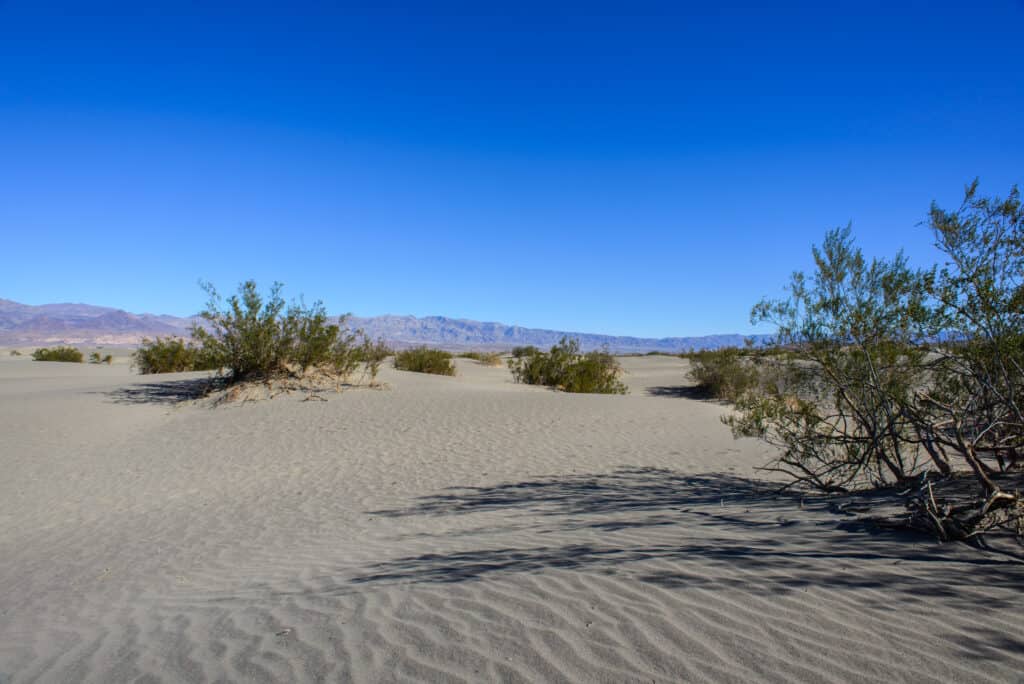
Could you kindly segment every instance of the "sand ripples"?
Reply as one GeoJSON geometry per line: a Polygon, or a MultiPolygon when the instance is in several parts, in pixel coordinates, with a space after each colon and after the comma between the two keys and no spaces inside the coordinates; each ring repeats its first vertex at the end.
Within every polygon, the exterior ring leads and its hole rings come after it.
{"type": "MultiPolygon", "coordinates": [[[[669,393],[620,397],[574,397],[507,384],[503,370],[471,366],[455,380],[389,373],[390,391],[355,390],[313,404],[287,399],[213,410],[163,403],[119,404],[97,388],[68,388],[61,396],[70,409],[54,430],[77,437],[73,450],[31,424],[4,465],[11,477],[0,486],[0,582],[0,681],[377,681],[442,682],[919,681],[1014,682],[1024,668],[1023,621],[1018,605],[1024,570],[1013,557],[874,532],[846,523],[823,501],[774,494],[751,470],[765,455],[754,442],[734,442],[716,420],[722,408],[669,393]]],[[[679,369],[666,359],[636,359],[651,385],[669,386],[679,369]]],[[[0,413],[8,430],[31,420],[31,410],[0,413]]],[[[18,399],[0,394],[4,410],[18,399]]]]}

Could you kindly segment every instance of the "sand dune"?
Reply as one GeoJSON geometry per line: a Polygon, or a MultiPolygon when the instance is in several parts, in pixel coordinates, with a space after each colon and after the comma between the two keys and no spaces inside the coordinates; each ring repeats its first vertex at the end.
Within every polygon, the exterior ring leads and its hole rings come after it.
{"type": "Polygon", "coordinates": [[[112,367],[39,363],[3,356],[0,373],[0,682],[239,681],[477,682],[1024,681],[1024,615],[1019,608],[1024,566],[1010,556],[872,530],[832,511],[827,500],[775,494],[756,469],[771,455],[757,441],[734,441],[718,420],[726,408],[692,398],[682,385],[684,362],[670,357],[625,358],[630,396],[569,395],[512,384],[507,371],[459,359],[459,376],[446,378],[383,370],[387,390],[353,389],[309,403],[300,395],[213,408],[180,400],[195,375],[133,377],[122,357],[112,367]]]}

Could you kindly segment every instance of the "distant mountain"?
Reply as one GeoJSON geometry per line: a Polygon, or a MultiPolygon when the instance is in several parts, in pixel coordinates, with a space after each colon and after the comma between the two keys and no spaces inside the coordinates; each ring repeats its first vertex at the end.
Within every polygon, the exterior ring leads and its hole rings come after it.
{"type": "MultiPolygon", "coordinates": [[[[645,338],[527,328],[492,322],[484,322],[435,316],[424,317],[383,315],[371,318],[352,318],[352,326],[364,329],[372,338],[382,337],[393,345],[404,346],[430,344],[451,349],[465,349],[506,350],[516,346],[531,345],[543,348],[556,344],[563,336],[578,339],[582,348],[588,350],[606,347],[616,353],[639,353],[651,351],[671,352],[744,345],[745,336],[729,334],[695,337],[645,338]]],[[[763,342],[766,336],[755,336],[757,342],[763,342]]]]}
{"type": "MultiPolygon", "coordinates": [[[[745,336],[730,334],[695,337],[640,338],[528,328],[492,322],[484,322],[435,316],[424,317],[384,315],[370,318],[352,317],[351,326],[361,328],[373,338],[383,338],[394,346],[405,347],[426,344],[454,350],[467,349],[505,350],[522,345],[549,347],[565,336],[577,338],[584,350],[606,347],[616,353],[670,352],[744,345],[745,336]]],[[[134,314],[118,309],[80,304],[52,304],[32,306],[0,298],[0,346],[21,346],[55,344],[124,345],[138,344],[142,338],[169,335],[186,336],[196,317],[183,318],[164,315],[134,314]]],[[[767,336],[755,336],[757,342],[762,342],[767,336]]]]}
{"type": "Polygon", "coordinates": [[[59,343],[78,344],[135,345],[143,338],[161,335],[186,335],[193,319],[147,314],[133,314],[118,309],[81,304],[64,303],[31,306],[0,298],[0,344],[8,346],[59,343]]]}

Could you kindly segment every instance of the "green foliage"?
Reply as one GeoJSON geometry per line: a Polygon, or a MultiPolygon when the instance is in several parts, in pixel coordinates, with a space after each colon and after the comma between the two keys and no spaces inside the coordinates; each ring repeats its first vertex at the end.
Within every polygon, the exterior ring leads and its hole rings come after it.
{"type": "Polygon", "coordinates": [[[91,352],[89,359],[89,363],[94,364],[105,364],[110,365],[112,362],[112,355],[108,354],[101,357],[100,352],[91,352]]]}
{"type": "Polygon", "coordinates": [[[501,354],[496,352],[487,352],[471,351],[459,354],[459,358],[466,358],[474,360],[482,365],[489,366],[502,366],[501,354]]]}
{"type": "Polygon", "coordinates": [[[1024,252],[1024,210],[1016,186],[1005,199],[978,197],[976,180],[966,188],[964,201],[956,211],[946,212],[933,204],[929,219],[936,246],[945,258],[930,288],[935,304],[926,334],[945,337],[946,342],[932,345],[932,383],[918,395],[915,417],[923,443],[935,460],[948,460],[951,453],[965,460],[989,497],[998,495],[1000,489],[992,479],[986,457],[991,457],[1001,471],[1024,465],[1024,252]]]}
{"type": "Polygon", "coordinates": [[[33,360],[38,361],[73,362],[78,363],[83,363],[83,353],[74,347],[63,346],[52,348],[40,348],[35,350],[32,355],[33,360]]]}
{"type": "Polygon", "coordinates": [[[206,355],[219,362],[219,366],[227,368],[233,381],[287,373],[286,363],[293,354],[293,343],[296,333],[293,320],[284,319],[285,303],[280,294],[283,284],[275,283],[266,299],[260,294],[254,281],[250,280],[240,284],[237,294],[223,300],[211,283],[201,284],[209,296],[207,307],[200,315],[206,321],[206,327],[195,325],[192,329],[192,336],[206,355]]]}
{"type": "Polygon", "coordinates": [[[10,351],[9,355],[12,356],[22,356],[21,352],[15,349],[10,351]]]}
{"type": "Polygon", "coordinates": [[[518,359],[533,355],[541,351],[538,348],[532,345],[525,346],[517,346],[512,349],[511,354],[512,358],[518,359]]]}
{"type": "Polygon", "coordinates": [[[141,374],[200,370],[227,370],[229,382],[276,379],[283,381],[302,377],[315,370],[320,382],[328,380],[338,388],[362,363],[371,379],[375,379],[381,362],[388,351],[382,341],[373,342],[360,331],[348,328],[348,314],[332,321],[320,300],[307,307],[302,300],[287,307],[281,294],[282,285],[276,282],[265,297],[260,292],[252,280],[241,283],[236,294],[224,300],[211,284],[201,284],[209,296],[206,308],[201,314],[204,324],[193,326],[191,342],[173,338],[146,339],[134,356],[134,364],[141,374]]]}
{"type": "Polygon", "coordinates": [[[758,436],[781,448],[782,454],[773,467],[821,489],[840,490],[861,482],[880,483],[904,480],[917,470],[916,450],[907,445],[914,429],[902,408],[922,379],[924,352],[913,343],[923,320],[931,272],[911,270],[901,253],[894,259],[867,262],[845,228],[829,231],[821,248],[812,248],[816,271],[809,280],[803,273],[794,273],[786,300],[762,301],[753,309],[752,322],[776,324],[778,342],[794,350],[778,363],[778,378],[758,392],[746,392],[736,397],[739,415],[727,419],[737,435],[758,436]]]}
{"type": "Polygon", "coordinates": [[[578,340],[563,337],[560,342],[545,353],[534,348],[530,351],[524,350],[517,357],[514,352],[508,363],[515,382],[547,386],[575,393],[599,393],[626,394],[627,388],[619,379],[622,371],[616,359],[606,351],[595,351],[581,354],[578,340]]]}
{"type": "Polygon", "coordinates": [[[737,401],[742,395],[758,386],[760,381],[759,371],[750,355],[735,347],[728,347],[715,350],[705,350],[688,354],[691,365],[689,376],[697,385],[711,396],[720,399],[733,402],[737,401]]]}
{"type": "Polygon", "coordinates": [[[445,351],[423,346],[401,351],[395,354],[394,365],[395,369],[417,372],[451,376],[455,375],[455,368],[452,362],[452,354],[445,351]]]}
{"type": "Polygon", "coordinates": [[[191,343],[186,343],[183,339],[172,337],[158,337],[152,340],[145,338],[132,357],[132,364],[139,374],[151,374],[211,370],[219,370],[220,364],[216,357],[191,343]]]}
{"type": "Polygon", "coordinates": [[[359,362],[363,363],[367,374],[369,376],[371,386],[376,384],[376,379],[381,365],[386,358],[395,353],[387,345],[385,341],[381,338],[374,340],[364,335],[362,344],[356,348],[356,354],[359,362]]]}
{"type": "Polygon", "coordinates": [[[281,350],[281,355],[285,360],[298,366],[302,373],[314,366],[322,366],[332,362],[336,368],[340,352],[345,359],[355,339],[355,334],[346,332],[346,336],[340,336],[342,329],[346,327],[347,315],[340,318],[337,323],[330,323],[322,302],[317,301],[310,308],[300,304],[291,306],[279,326],[285,330],[278,338],[280,344],[290,344],[290,348],[281,350]]]}
{"type": "Polygon", "coordinates": [[[943,478],[967,467],[977,483],[975,496],[937,497],[928,478],[921,479],[908,504],[911,524],[932,531],[941,539],[969,539],[998,527],[1024,534],[1024,502],[1019,493],[1003,490],[997,473],[1020,469],[1024,456],[1024,284],[1024,210],[1016,187],[1006,199],[978,197],[976,182],[967,187],[964,201],[956,211],[946,212],[933,205],[929,224],[945,263],[927,270],[911,270],[901,253],[893,259],[867,262],[850,238],[849,229],[829,232],[822,247],[813,249],[816,271],[810,279],[798,272],[789,284],[789,299],[761,302],[752,310],[754,323],[773,322],[786,353],[771,360],[778,373],[737,397],[737,414],[726,419],[737,435],[757,436],[779,447],[782,455],[771,466],[803,483],[825,490],[841,490],[861,484],[907,483],[911,476],[935,474],[943,478]]]}

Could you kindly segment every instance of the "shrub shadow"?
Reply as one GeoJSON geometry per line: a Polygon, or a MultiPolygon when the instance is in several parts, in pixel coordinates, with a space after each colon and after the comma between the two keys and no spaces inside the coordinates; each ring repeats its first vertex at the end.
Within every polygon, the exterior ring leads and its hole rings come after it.
{"type": "Polygon", "coordinates": [[[1015,590],[1024,585],[1024,563],[1019,556],[990,554],[962,545],[939,545],[918,533],[881,528],[861,518],[851,519],[848,509],[861,511],[891,504],[893,495],[875,492],[865,496],[819,497],[779,491],[778,484],[725,474],[687,475],[664,469],[634,468],[600,475],[553,478],[474,488],[454,488],[423,498],[408,508],[372,512],[380,516],[443,516],[497,511],[512,516],[540,516],[529,546],[499,545],[492,535],[480,534],[480,549],[411,555],[372,565],[350,580],[355,583],[453,583],[550,569],[594,571],[621,576],[667,588],[742,589],[768,595],[824,586],[874,591],[864,599],[880,606],[897,598],[915,603],[934,596],[968,607],[992,607],[1001,602],[977,588],[1015,590]],[[653,568],[646,560],[673,564],[671,569],[653,568]],[[537,545],[536,540],[547,538],[554,543],[537,545]]]}
{"type": "Polygon", "coordinates": [[[214,377],[195,378],[133,384],[108,392],[104,392],[114,403],[123,404],[149,404],[174,405],[203,398],[213,391],[223,388],[224,384],[223,379],[214,377]]]}
{"type": "Polygon", "coordinates": [[[682,385],[678,386],[654,386],[646,388],[646,394],[650,396],[669,398],[679,398],[695,400],[713,400],[714,397],[707,388],[695,385],[682,385]]]}

